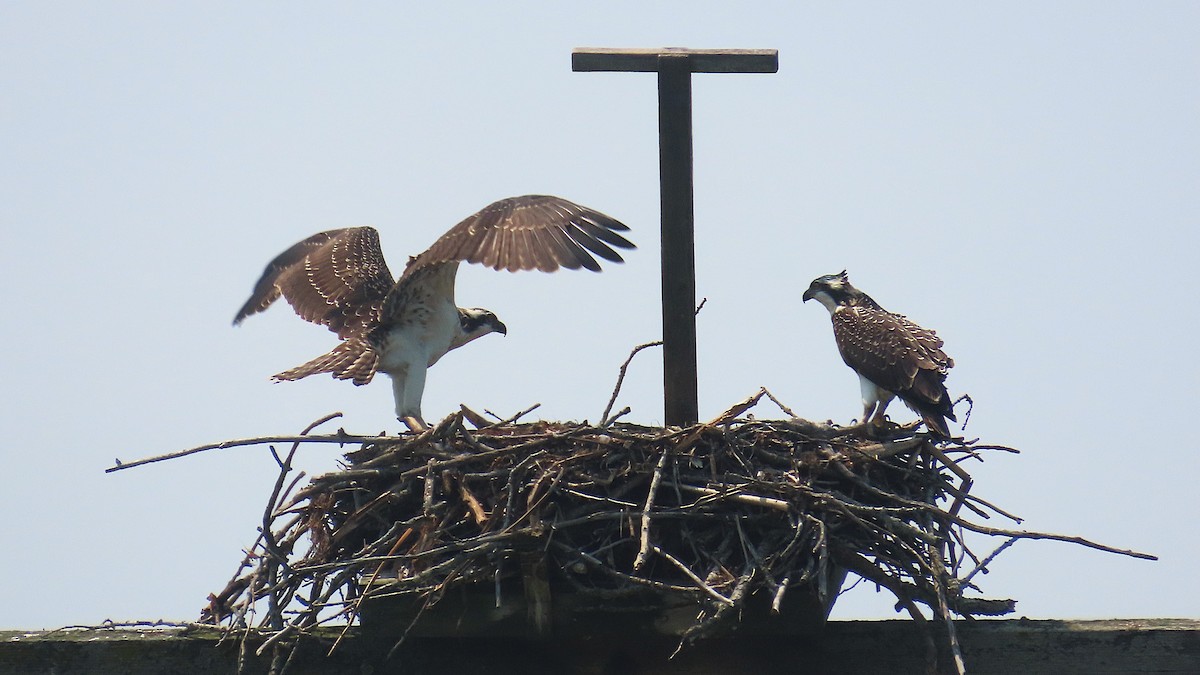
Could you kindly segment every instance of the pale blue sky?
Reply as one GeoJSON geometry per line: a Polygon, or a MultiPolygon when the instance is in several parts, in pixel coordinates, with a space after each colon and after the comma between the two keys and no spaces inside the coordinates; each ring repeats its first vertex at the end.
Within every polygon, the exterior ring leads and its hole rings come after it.
{"type": "MultiPolygon", "coordinates": [[[[1195,343],[1200,200],[1200,5],[1191,2],[827,3],[543,2],[294,4],[9,2],[0,7],[0,259],[9,290],[3,340],[4,512],[0,628],[38,628],[126,619],[194,619],[209,593],[222,587],[250,542],[276,473],[266,448],[227,450],[105,476],[110,464],[229,438],[289,433],[336,409],[351,432],[397,430],[387,384],[358,388],[327,378],[275,385],[267,377],[330,349],[334,336],[279,307],[234,329],[228,325],[266,262],[289,244],[320,229],[369,224],[379,228],[394,270],[458,220],[499,197],[550,192],[599,209],[629,224],[640,249],[602,274],[510,275],[469,267],[459,273],[459,304],[493,308],[510,328],[445,357],[430,373],[424,412],[437,419],[463,403],[504,414],[541,402],[546,419],[598,419],[630,347],[658,337],[656,82],[651,74],[571,73],[572,47],[778,48],[781,71],[772,75],[698,75],[694,81],[698,295],[709,300],[698,318],[702,418],[766,386],[804,417],[847,422],[860,412],[857,380],[836,355],[825,309],[799,299],[813,277],[847,268],[854,282],[884,305],[939,331],[957,363],[948,386],[976,400],[967,434],[1024,451],[971,466],[977,494],[1027,518],[1028,528],[1076,534],[1162,556],[1152,564],[1055,543],[1023,542],[1003,554],[980,583],[989,597],[1017,597],[1019,615],[1041,618],[1200,617],[1197,449],[1191,429],[1197,406],[1195,343]]],[[[647,352],[634,361],[622,401],[638,422],[661,422],[659,355],[647,352]]],[[[862,585],[841,599],[834,617],[893,617],[890,598],[862,585]]],[[[311,474],[335,467],[336,449],[302,449],[297,463],[311,474]]]]}

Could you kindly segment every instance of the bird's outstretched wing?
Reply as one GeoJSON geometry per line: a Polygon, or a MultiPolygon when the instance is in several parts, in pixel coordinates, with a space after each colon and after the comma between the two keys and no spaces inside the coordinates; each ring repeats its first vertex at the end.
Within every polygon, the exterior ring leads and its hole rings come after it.
{"type": "Polygon", "coordinates": [[[369,226],[321,232],[293,245],[268,264],[251,295],[234,319],[235,326],[248,316],[262,311],[282,295],[302,318],[327,327],[343,339],[363,335],[377,324],[383,302],[395,283],[383,257],[377,231],[369,226]]]}
{"type": "Polygon", "coordinates": [[[593,254],[610,262],[622,262],[622,258],[613,248],[634,249],[635,245],[617,233],[630,229],[622,223],[602,213],[555,196],[526,195],[503,199],[493,203],[454,226],[423,253],[411,259],[401,279],[423,266],[462,262],[479,263],[496,270],[538,270],[551,273],[559,268],[601,270],[593,254]]]}

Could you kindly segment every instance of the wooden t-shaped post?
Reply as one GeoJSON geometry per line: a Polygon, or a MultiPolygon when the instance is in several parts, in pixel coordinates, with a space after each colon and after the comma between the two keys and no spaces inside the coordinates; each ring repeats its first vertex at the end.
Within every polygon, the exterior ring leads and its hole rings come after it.
{"type": "Polygon", "coordinates": [[[778,50],[621,49],[579,48],[572,52],[572,71],[658,72],[659,91],[662,310],[664,354],[664,415],[666,425],[686,425],[698,421],[695,297],[691,73],[773,73],[778,71],[778,50]]]}

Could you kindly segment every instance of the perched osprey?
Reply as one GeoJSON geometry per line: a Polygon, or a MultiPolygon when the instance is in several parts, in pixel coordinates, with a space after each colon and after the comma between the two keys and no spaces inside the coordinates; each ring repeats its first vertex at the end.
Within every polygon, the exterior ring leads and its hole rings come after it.
{"type": "Polygon", "coordinates": [[[272,376],[275,381],[295,380],[317,373],[330,373],[336,378],[366,385],[379,370],[392,378],[397,417],[413,428],[422,428],[421,405],[427,370],[447,352],[491,332],[506,333],[506,326],[490,311],[478,308],[458,308],[453,294],[459,262],[480,263],[493,269],[554,271],[559,268],[601,270],[592,254],[616,263],[623,259],[612,247],[631,249],[635,246],[618,233],[629,228],[607,215],[557,197],[529,195],[499,200],[452,227],[422,254],[412,257],[398,280],[392,278],[382,254],[377,230],[367,226],[321,232],[299,242],[271,261],[233,321],[235,326],[248,316],[262,311],[282,295],[303,319],[326,326],[343,340],[335,349],[302,365],[272,376]]]}
{"type": "Polygon", "coordinates": [[[864,407],[863,420],[879,426],[885,421],[884,411],[893,398],[897,396],[922,417],[928,429],[937,436],[948,439],[950,435],[945,419],[956,420],[949,395],[944,385],[947,372],[955,363],[942,350],[943,341],[931,330],[924,329],[903,316],[884,310],[870,297],[850,284],[846,271],[816,278],[803,295],[803,300],[816,299],[830,311],[837,346],[843,359],[859,376],[864,407]]]}

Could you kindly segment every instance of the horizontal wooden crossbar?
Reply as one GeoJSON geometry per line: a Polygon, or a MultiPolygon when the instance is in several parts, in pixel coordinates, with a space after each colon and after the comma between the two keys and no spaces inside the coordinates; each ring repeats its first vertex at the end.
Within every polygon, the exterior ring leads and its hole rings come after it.
{"type": "Polygon", "coordinates": [[[778,69],[778,49],[733,49],[635,48],[631,49],[615,48],[577,48],[572,51],[572,70],[579,72],[612,71],[631,72],[655,72],[659,70],[659,57],[666,56],[686,58],[693,73],[776,73],[778,69]]]}

